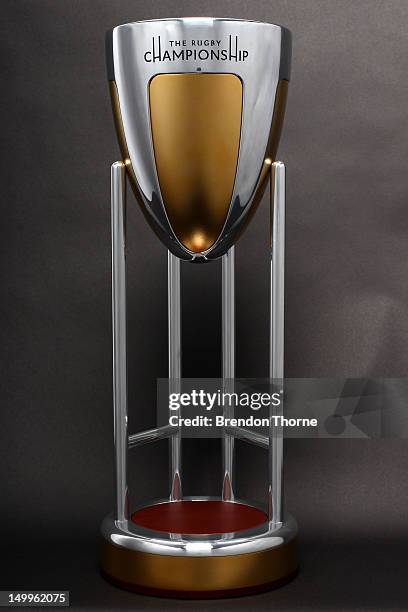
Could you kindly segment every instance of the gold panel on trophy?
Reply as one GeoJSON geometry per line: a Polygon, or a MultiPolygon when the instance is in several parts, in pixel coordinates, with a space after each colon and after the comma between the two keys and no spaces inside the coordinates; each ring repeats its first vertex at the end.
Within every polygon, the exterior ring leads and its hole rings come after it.
{"type": "Polygon", "coordinates": [[[152,79],[149,90],[152,136],[157,170],[161,193],[170,223],[179,241],[190,251],[199,253],[207,250],[213,245],[221,233],[228,214],[232,196],[239,152],[243,98],[242,82],[235,74],[185,73],[181,74],[159,74],[152,79]]]}

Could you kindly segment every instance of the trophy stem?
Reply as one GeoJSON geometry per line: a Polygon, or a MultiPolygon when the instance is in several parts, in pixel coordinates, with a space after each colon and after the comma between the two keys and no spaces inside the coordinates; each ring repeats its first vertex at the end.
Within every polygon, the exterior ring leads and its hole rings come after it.
{"type": "Polygon", "coordinates": [[[116,466],[116,520],[120,523],[126,522],[128,515],[127,490],[127,370],[126,343],[126,255],[125,251],[126,201],[126,186],[125,167],[122,162],[115,162],[111,167],[111,220],[112,242],[112,315],[113,337],[113,394],[114,416],[114,435],[116,466]]]}
{"type": "MultiPolygon", "coordinates": [[[[278,407],[272,409],[271,416],[283,413],[284,354],[284,311],[285,247],[285,167],[282,162],[272,163],[270,184],[271,190],[271,233],[270,322],[270,366],[269,375],[275,389],[281,392],[281,402],[278,407]]],[[[269,452],[268,462],[269,470],[268,505],[269,520],[273,527],[282,522],[283,502],[283,434],[282,427],[271,423],[269,430],[269,452]]]]}
{"type": "MultiPolygon", "coordinates": [[[[233,245],[229,250],[222,258],[222,366],[223,388],[224,392],[232,393],[234,384],[233,380],[235,376],[235,248],[233,245]]],[[[222,442],[223,462],[223,476],[222,497],[223,501],[230,501],[234,500],[233,479],[234,443],[234,437],[224,431],[222,442]]],[[[233,406],[227,405],[224,406],[224,417],[233,417],[233,406]]]]}
{"type": "MultiPolygon", "coordinates": [[[[125,164],[116,162],[111,170],[112,242],[113,370],[116,471],[116,511],[105,519],[102,526],[101,568],[104,576],[116,585],[145,594],[187,598],[211,598],[254,593],[279,586],[292,579],[297,572],[297,525],[289,515],[282,516],[282,429],[271,425],[268,437],[239,428],[225,430],[223,440],[224,477],[222,499],[205,496],[182,497],[181,474],[181,431],[166,426],[128,436],[127,419],[126,327],[125,164]],[[159,499],[130,513],[127,489],[127,449],[154,442],[169,436],[171,470],[170,501],[159,499]],[[233,483],[234,436],[268,449],[269,475],[269,513],[234,496],[233,483]]],[[[272,165],[271,188],[272,203],[271,266],[270,378],[275,389],[283,390],[284,319],[285,167],[278,162],[272,165]]],[[[181,391],[181,348],[180,259],[168,253],[169,392],[181,391]]],[[[223,387],[233,392],[235,371],[235,323],[234,250],[230,249],[222,260],[223,332],[223,387]]],[[[227,404],[226,410],[233,414],[235,406],[227,404]]]]}
{"type": "MultiPolygon", "coordinates": [[[[180,273],[181,261],[168,250],[168,357],[169,379],[169,394],[174,393],[180,393],[181,363],[181,310],[180,287],[180,273]]],[[[181,470],[181,431],[178,427],[170,438],[170,480],[171,484],[170,499],[176,501],[182,499],[181,470]]]]}

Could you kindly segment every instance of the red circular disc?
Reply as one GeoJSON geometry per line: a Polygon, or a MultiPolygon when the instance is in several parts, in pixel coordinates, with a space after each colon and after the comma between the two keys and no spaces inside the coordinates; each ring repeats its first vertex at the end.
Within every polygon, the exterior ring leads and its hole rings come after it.
{"type": "Polygon", "coordinates": [[[264,512],[246,504],[216,500],[183,500],[157,504],[143,508],[132,515],[131,519],[134,523],[147,529],[164,532],[191,535],[201,535],[218,534],[241,531],[258,527],[267,521],[267,517],[264,512]]]}

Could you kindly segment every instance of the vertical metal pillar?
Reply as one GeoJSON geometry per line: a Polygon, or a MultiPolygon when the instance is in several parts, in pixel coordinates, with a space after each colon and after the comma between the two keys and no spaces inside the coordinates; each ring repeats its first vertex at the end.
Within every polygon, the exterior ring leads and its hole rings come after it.
{"type": "MultiPolygon", "coordinates": [[[[169,373],[169,393],[180,393],[181,363],[181,311],[180,288],[180,259],[168,251],[168,351],[169,373]]],[[[181,432],[178,428],[170,439],[170,479],[171,483],[170,498],[173,502],[182,499],[181,466],[181,432]]]]}
{"type": "Polygon", "coordinates": [[[125,165],[121,162],[115,162],[111,167],[111,221],[112,243],[112,315],[113,337],[113,393],[114,415],[114,437],[116,464],[116,520],[120,523],[125,522],[128,518],[127,467],[127,448],[128,444],[127,423],[127,375],[126,328],[126,184],[125,165]]]}
{"type": "MultiPolygon", "coordinates": [[[[284,353],[284,332],[285,248],[285,165],[281,162],[273,162],[271,170],[271,274],[270,284],[271,288],[270,299],[270,368],[269,375],[273,382],[276,390],[281,392],[282,401],[279,407],[271,410],[271,416],[283,414],[284,353]]],[[[273,528],[283,521],[283,432],[281,427],[272,423],[269,429],[269,445],[268,456],[269,475],[268,502],[269,520],[273,528]]]]}
{"type": "MultiPolygon", "coordinates": [[[[222,258],[222,372],[224,392],[234,392],[233,380],[235,376],[235,249],[233,245],[229,250],[222,258]]],[[[234,449],[234,437],[224,432],[222,441],[223,461],[223,475],[222,498],[225,502],[234,500],[233,475],[234,449]]],[[[234,409],[233,406],[224,406],[224,416],[227,417],[232,415],[234,409]]]]}

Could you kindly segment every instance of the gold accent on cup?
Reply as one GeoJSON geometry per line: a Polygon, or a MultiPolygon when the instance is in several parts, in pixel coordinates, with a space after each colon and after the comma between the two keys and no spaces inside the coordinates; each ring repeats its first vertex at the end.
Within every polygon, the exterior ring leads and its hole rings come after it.
{"type": "Polygon", "coordinates": [[[164,205],[172,228],[179,241],[190,251],[200,253],[210,248],[221,234],[230,206],[238,160],[241,128],[243,91],[241,80],[235,74],[193,73],[161,74],[154,77],[149,87],[152,137],[159,183],[164,205]]]}

